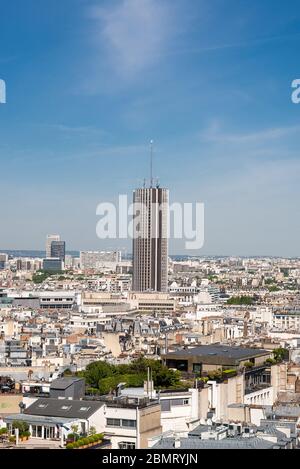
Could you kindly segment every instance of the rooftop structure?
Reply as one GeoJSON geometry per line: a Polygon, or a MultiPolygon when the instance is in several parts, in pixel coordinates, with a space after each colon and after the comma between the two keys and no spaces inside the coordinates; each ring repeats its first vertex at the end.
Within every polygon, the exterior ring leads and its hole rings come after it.
{"type": "Polygon", "coordinates": [[[173,352],[169,352],[161,357],[169,368],[175,368],[182,371],[191,372],[195,372],[208,371],[220,368],[225,369],[231,367],[234,369],[239,369],[247,362],[253,363],[253,366],[261,365],[272,355],[269,351],[261,349],[236,347],[221,345],[202,345],[204,346],[183,349],[173,352]]]}

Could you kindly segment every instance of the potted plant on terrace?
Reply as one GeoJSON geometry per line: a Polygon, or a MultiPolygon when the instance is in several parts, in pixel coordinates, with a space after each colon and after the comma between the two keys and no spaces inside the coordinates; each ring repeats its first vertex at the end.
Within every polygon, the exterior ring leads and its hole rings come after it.
{"type": "Polygon", "coordinates": [[[25,441],[26,441],[30,438],[31,434],[29,431],[26,431],[22,433],[21,436],[22,440],[25,441]]]}
{"type": "Polygon", "coordinates": [[[12,422],[12,427],[15,431],[17,429],[19,430],[20,440],[23,441],[27,440],[29,438],[30,434],[29,429],[29,425],[25,422],[16,420],[12,422]]]}
{"type": "Polygon", "coordinates": [[[88,437],[80,438],[75,442],[70,442],[66,445],[66,449],[86,449],[94,446],[97,444],[101,444],[103,440],[104,436],[103,434],[96,434],[88,437]]]}

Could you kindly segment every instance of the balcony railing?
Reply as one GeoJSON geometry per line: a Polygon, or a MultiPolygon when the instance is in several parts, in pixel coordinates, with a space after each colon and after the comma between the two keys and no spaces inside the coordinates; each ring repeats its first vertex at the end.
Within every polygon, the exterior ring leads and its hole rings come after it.
{"type": "Polygon", "coordinates": [[[158,400],[151,400],[147,397],[142,398],[116,397],[112,397],[105,395],[107,396],[86,396],[85,399],[95,401],[100,401],[105,403],[108,407],[125,408],[144,408],[153,406],[158,404],[158,400]]]}

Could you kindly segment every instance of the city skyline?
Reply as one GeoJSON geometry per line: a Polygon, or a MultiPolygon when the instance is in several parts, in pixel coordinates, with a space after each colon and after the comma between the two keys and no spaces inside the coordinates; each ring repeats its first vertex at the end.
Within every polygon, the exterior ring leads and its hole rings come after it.
{"type": "Polygon", "coordinates": [[[189,2],[189,10],[183,0],[148,0],[84,1],[76,0],[54,1],[44,9],[36,0],[10,2],[3,0],[2,5],[5,21],[0,32],[0,79],[6,80],[7,104],[0,104],[0,164],[4,177],[0,187],[1,213],[5,222],[1,224],[0,245],[2,249],[41,249],[46,233],[59,232],[71,249],[130,249],[131,241],[99,241],[96,235],[96,206],[103,201],[115,202],[119,194],[130,194],[148,174],[149,139],[155,140],[154,175],[170,190],[172,202],[205,202],[205,245],[198,253],[185,251],[183,241],[170,239],[170,253],[181,255],[225,255],[298,257],[299,253],[300,220],[297,216],[300,191],[298,181],[299,159],[297,138],[300,124],[300,106],[292,103],[292,82],[300,76],[296,59],[300,38],[298,31],[300,5],[293,5],[293,14],[278,0],[254,1],[249,4],[240,0],[233,1],[189,2]]]}
{"type": "Polygon", "coordinates": [[[280,0],[41,0],[0,0],[0,453],[14,459],[23,450],[40,463],[40,450],[76,465],[81,457],[91,462],[136,467],[145,464],[199,465],[204,449],[300,450],[300,247],[299,186],[300,70],[297,61],[300,42],[300,1],[292,0],[288,5],[280,0]]]}

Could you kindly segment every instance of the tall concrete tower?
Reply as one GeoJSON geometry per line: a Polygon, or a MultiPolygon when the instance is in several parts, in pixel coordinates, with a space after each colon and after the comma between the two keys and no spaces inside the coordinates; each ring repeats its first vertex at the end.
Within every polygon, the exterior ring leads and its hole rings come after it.
{"type": "Polygon", "coordinates": [[[168,209],[169,195],[168,190],[158,187],[141,188],[134,191],[133,199],[134,207],[134,219],[133,258],[133,290],[139,292],[152,291],[163,292],[167,292],[168,286],[168,209]]]}

